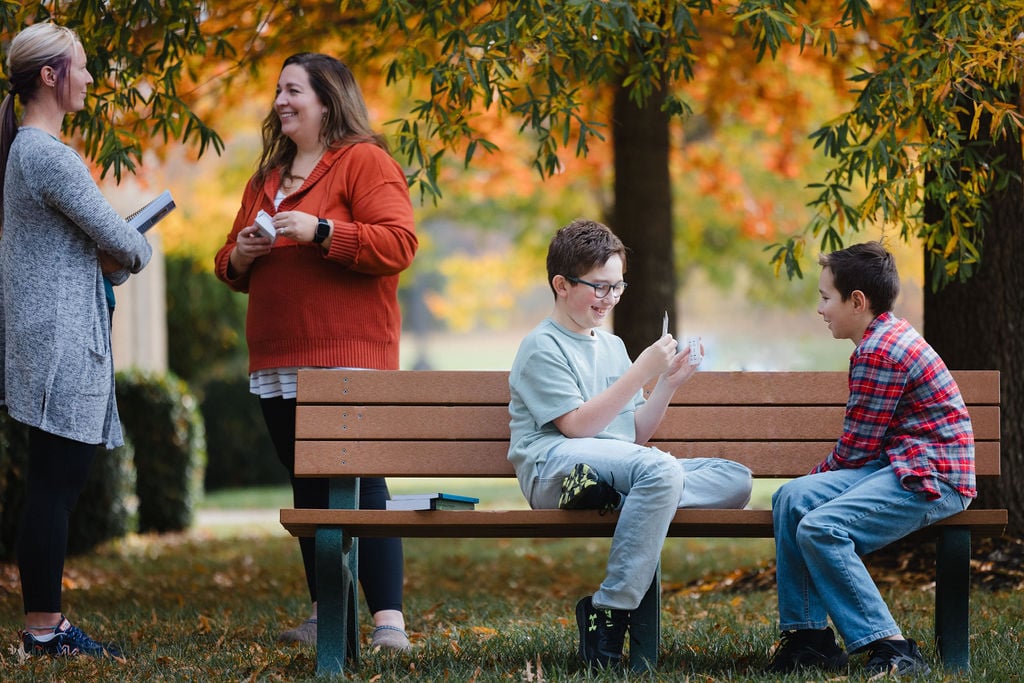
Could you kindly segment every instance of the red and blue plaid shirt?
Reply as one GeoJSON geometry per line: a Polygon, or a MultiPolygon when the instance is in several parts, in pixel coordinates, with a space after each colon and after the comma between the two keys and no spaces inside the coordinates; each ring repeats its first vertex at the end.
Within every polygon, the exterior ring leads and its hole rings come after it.
{"type": "Polygon", "coordinates": [[[932,500],[941,496],[936,480],[945,481],[966,497],[976,497],[973,431],[971,421],[958,387],[941,358],[909,323],[887,312],[872,321],[850,359],[849,383],[850,393],[846,408],[843,433],[830,455],[811,473],[860,467],[879,458],[887,459],[905,489],[923,492],[932,500]]]}

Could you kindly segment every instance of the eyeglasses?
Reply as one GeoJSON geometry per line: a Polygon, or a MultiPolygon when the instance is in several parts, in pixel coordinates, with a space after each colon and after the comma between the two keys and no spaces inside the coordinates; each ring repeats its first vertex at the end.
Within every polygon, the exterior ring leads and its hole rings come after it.
{"type": "Polygon", "coordinates": [[[628,285],[625,281],[621,281],[615,284],[597,284],[590,282],[571,276],[565,276],[568,281],[578,284],[582,284],[593,288],[597,298],[601,299],[606,298],[609,294],[613,294],[617,297],[620,297],[628,285]]]}

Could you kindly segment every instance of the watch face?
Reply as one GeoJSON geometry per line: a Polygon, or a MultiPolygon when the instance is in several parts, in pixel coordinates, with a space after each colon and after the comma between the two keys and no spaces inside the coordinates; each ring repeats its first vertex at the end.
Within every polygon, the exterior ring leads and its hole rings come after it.
{"type": "Polygon", "coordinates": [[[322,243],[330,234],[330,224],[324,219],[319,219],[313,241],[318,244],[322,243]]]}

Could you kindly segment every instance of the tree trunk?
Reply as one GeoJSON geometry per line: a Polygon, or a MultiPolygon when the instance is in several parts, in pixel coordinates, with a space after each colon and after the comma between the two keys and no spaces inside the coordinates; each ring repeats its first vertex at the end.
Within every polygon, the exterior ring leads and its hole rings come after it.
{"type": "Polygon", "coordinates": [[[630,356],[634,359],[660,336],[664,311],[670,313],[670,331],[674,329],[675,294],[677,283],[674,258],[671,191],[669,168],[669,115],[662,111],[664,90],[653,93],[642,108],[630,101],[627,90],[620,88],[615,92],[612,126],[614,157],[614,206],[609,226],[622,240],[628,249],[626,280],[629,286],[614,313],[614,330],[624,341],[630,356]]]}
{"type": "MultiPolygon", "coordinates": [[[[1001,372],[1001,446],[1002,474],[997,482],[980,486],[980,499],[986,507],[1006,507],[1009,511],[1009,534],[1018,535],[1024,533],[1024,381],[1024,262],[1024,189],[1021,185],[1021,142],[1007,141],[994,144],[993,154],[1002,154],[1015,161],[1017,177],[1006,190],[993,196],[991,223],[985,233],[981,265],[969,282],[952,284],[939,292],[932,292],[929,283],[931,274],[926,260],[924,307],[924,335],[951,369],[995,369],[1001,372]]],[[[932,220],[935,206],[926,206],[925,220],[932,220]]]]}

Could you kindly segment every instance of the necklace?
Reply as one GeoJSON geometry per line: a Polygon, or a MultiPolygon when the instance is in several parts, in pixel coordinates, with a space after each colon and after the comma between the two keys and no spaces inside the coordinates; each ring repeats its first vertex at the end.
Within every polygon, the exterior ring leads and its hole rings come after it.
{"type": "Polygon", "coordinates": [[[308,176],[317,167],[326,150],[321,150],[311,163],[305,161],[301,164],[296,163],[297,159],[293,159],[292,164],[282,174],[282,179],[281,186],[284,191],[289,194],[300,188],[308,176]],[[305,175],[300,175],[292,171],[298,167],[305,171],[305,175]]]}

